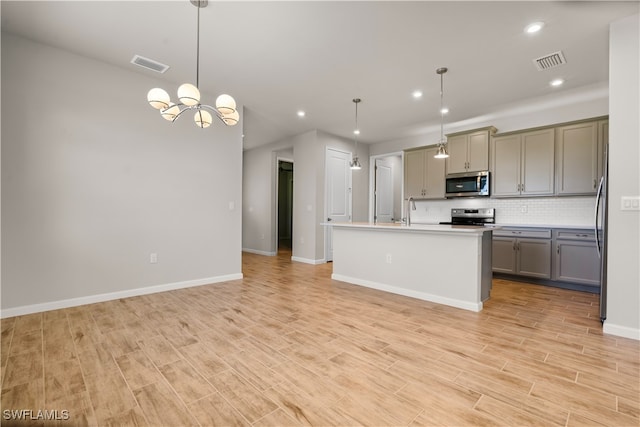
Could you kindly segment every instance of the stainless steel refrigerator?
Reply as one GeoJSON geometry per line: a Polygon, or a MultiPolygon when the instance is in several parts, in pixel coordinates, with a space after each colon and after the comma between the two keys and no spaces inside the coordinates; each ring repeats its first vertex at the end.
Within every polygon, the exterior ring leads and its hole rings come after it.
{"type": "Polygon", "coordinates": [[[608,187],[608,144],[604,148],[604,156],[603,175],[600,181],[596,197],[595,214],[594,222],[596,243],[599,259],[600,257],[600,281],[601,285],[600,294],[600,319],[602,323],[606,319],[607,285],[607,231],[608,209],[607,205],[608,187]]]}

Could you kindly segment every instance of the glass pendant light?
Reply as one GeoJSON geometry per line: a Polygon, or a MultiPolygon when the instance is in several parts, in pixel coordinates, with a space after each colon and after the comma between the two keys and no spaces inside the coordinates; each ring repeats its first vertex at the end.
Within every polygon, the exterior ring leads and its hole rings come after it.
{"type": "Polygon", "coordinates": [[[357,137],[360,133],[358,125],[358,105],[361,101],[361,98],[355,98],[351,101],[355,104],[355,128],[353,132],[354,133],[355,153],[353,158],[349,165],[352,170],[361,170],[361,165],[359,161],[357,149],[358,147],[358,141],[357,137]]]}
{"type": "Polygon", "coordinates": [[[450,157],[449,156],[446,150],[446,139],[443,132],[444,120],[445,109],[443,107],[443,74],[449,70],[445,67],[441,67],[436,70],[436,73],[440,75],[440,80],[441,84],[440,91],[440,112],[441,116],[440,139],[438,143],[438,150],[434,158],[442,159],[450,157]]]}

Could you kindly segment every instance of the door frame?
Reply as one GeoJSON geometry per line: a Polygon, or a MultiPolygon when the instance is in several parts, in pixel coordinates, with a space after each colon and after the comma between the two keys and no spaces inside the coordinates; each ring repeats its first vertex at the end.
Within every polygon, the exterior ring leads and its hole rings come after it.
{"type": "MultiPolygon", "coordinates": [[[[333,151],[348,155],[350,163],[353,159],[353,153],[345,150],[332,147],[325,147],[324,168],[324,207],[323,214],[324,216],[322,222],[326,222],[328,215],[328,200],[329,196],[328,187],[328,170],[327,159],[329,151],[333,151]]],[[[351,221],[353,214],[353,174],[351,169],[349,169],[348,212],[350,220],[351,221]]],[[[332,257],[329,254],[329,236],[330,226],[324,226],[324,262],[332,261],[332,257]]]]}
{"type": "MultiPolygon", "coordinates": [[[[369,161],[369,214],[368,216],[370,224],[374,222],[375,212],[375,161],[377,159],[395,156],[400,156],[401,160],[400,165],[400,176],[404,176],[404,151],[400,151],[394,152],[370,156],[369,161]]],[[[402,199],[404,199],[404,180],[401,180],[401,190],[402,199]]],[[[402,210],[401,215],[404,216],[404,203],[401,204],[402,210]]]]}

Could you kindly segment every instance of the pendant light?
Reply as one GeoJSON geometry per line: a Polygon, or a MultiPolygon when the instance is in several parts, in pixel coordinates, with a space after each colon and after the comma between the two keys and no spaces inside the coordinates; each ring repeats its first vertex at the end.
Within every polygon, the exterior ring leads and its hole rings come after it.
{"type": "Polygon", "coordinates": [[[361,170],[361,165],[358,158],[358,140],[357,138],[360,132],[358,125],[358,105],[362,100],[359,98],[355,98],[351,101],[355,104],[355,128],[353,132],[354,133],[355,153],[353,159],[350,163],[350,168],[353,170],[361,170]]]}
{"type": "Polygon", "coordinates": [[[441,85],[440,88],[440,112],[441,116],[440,139],[438,143],[438,149],[436,155],[433,156],[438,159],[443,158],[448,158],[449,156],[446,150],[446,139],[443,132],[444,122],[444,117],[445,111],[443,105],[443,74],[449,70],[445,67],[441,67],[436,70],[436,73],[440,75],[440,81],[441,85]]]}
{"type": "Polygon", "coordinates": [[[190,110],[195,112],[194,119],[197,126],[201,128],[207,128],[212,124],[213,118],[210,111],[227,126],[232,126],[238,123],[239,119],[239,115],[234,98],[229,95],[225,94],[220,95],[216,100],[215,107],[200,103],[199,80],[200,25],[200,9],[208,6],[208,0],[189,0],[197,9],[197,28],[196,85],[185,83],[180,86],[177,91],[177,95],[179,100],[176,104],[172,102],[168,93],[163,88],[153,88],[148,92],[147,99],[150,105],[154,108],[160,111],[161,116],[165,119],[173,122],[185,112],[190,110]]]}

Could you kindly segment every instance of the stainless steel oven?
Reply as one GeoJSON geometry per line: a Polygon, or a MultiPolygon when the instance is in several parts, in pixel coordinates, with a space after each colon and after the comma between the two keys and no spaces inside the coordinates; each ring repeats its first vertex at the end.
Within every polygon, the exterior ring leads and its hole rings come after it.
{"type": "Polygon", "coordinates": [[[490,180],[489,182],[490,173],[487,171],[482,171],[480,172],[461,173],[453,174],[448,174],[446,178],[446,185],[445,192],[447,198],[462,197],[468,197],[489,196],[490,180]]]}

